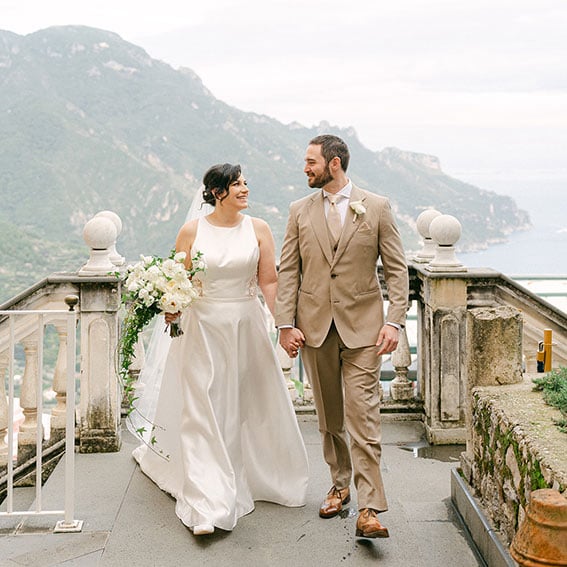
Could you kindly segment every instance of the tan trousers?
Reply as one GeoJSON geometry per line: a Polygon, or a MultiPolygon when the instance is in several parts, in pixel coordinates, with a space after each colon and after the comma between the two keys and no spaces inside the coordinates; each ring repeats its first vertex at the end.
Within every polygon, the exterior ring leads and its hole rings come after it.
{"type": "Polygon", "coordinates": [[[302,357],[309,380],[312,386],[322,440],[324,457],[329,466],[333,483],[339,490],[350,485],[353,468],[359,508],[372,508],[382,512],[388,510],[380,467],[381,449],[380,402],[379,393],[379,374],[381,358],[376,356],[376,346],[348,349],[341,340],[333,324],[323,344],[317,348],[305,346],[302,350],[302,357]],[[350,452],[348,440],[350,436],[350,452]]]}

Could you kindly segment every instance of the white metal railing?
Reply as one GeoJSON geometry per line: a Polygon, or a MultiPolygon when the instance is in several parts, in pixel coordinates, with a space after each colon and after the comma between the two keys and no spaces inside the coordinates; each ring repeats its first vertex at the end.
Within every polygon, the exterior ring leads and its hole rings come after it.
{"type": "MultiPolygon", "coordinates": [[[[81,532],[83,522],[74,518],[75,490],[74,481],[75,427],[75,384],[77,315],[74,309],[75,301],[71,300],[69,310],[16,310],[0,311],[0,318],[7,317],[9,338],[8,342],[7,449],[7,483],[6,512],[0,512],[0,517],[63,515],[64,519],[57,522],[54,532],[81,532]],[[43,344],[45,325],[57,319],[65,321],[66,325],[65,334],[66,349],[65,452],[65,490],[63,510],[43,510],[42,499],[42,469],[43,427],[41,418],[43,414],[43,344]],[[35,466],[35,505],[33,510],[14,510],[14,467],[15,445],[14,441],[15,379],[14,365],[15,359],[15,345],[23,340],[17,337],[16,319],[25,317],[28,329],[32,320],[36,318],[36,324],[30,325],[36,334],[37,354],[37,370],[31,373],[36,384],[22,384],[22,391],[27,386],[27,394],[32,400],[26,418],[31,418],[26,431],[35,428],[36,461],[35,466]]],[[[0,394],[5,399],[4,389],[5,385],[4,372],[0,376],[0,394]]],[[[26,371],[30,361],[26,359],[26,371]]],[[[3,434],[0,443],[5,443],[3,434]]]]}

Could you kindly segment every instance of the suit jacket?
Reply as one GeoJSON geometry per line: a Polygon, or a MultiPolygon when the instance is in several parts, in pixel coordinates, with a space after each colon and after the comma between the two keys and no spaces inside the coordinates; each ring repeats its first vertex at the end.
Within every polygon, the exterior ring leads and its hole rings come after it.
{"type": "Polygon", "coordinates": [[[408,271],[400,235],[387,198],[363,190],[353,185],[349,202],[361,201],[366,210],[357,216],[349,205],[336,252],[333,252],[326,221],[322,191],[318,191],[291,204],[280,262],[275,321],[276,326],[294,325],[304,332],[307,346],[318,347],[323,343],[333,321],[342,340],[348,348],[358,348],[375,344],[380,330],[384,323],[384,314],[382,293],[377,275],[377,263],[380,256],[382,261],[389,298],[387,321],[404,325],[408,303],[408,271]]]}

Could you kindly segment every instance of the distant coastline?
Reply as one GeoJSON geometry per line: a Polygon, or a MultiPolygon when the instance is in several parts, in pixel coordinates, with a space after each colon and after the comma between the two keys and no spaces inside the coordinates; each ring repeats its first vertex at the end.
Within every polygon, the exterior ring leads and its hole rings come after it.
{"type": "Polygon", "coordinates": [[[512,233],[507,242],[490,246],[485,250],[458,253],[457,257],[464,264],[471,267],[489,267],[508,275],[567,275],[567,186],[567,169],[560,170],[490,171],[463,171],[450,173],[483,189],[513,197],[519,207],[529,212],[533,228],[512,233]]]}

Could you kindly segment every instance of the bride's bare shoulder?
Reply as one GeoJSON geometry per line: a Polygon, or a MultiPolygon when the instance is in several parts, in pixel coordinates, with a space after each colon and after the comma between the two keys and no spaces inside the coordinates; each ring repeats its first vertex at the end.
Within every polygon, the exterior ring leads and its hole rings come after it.
{"type": "Polygon", "coordinates": [[[184,224],[180,229],[177,236],[176,241],[176,250],[181,251],[189,251],[191,248],[195,239],[197,231],[198,219],[192,219],[184,224]]]}
{"type": "Polygon", "coordinates": [[[266,230],[270,230],[270,228],[267,222],[262,219],[255,217],[251,217],[252,222],[255,229],[258,230],[264,231],[266,230]]]}
{"type": "Polygon", "coordinates": [[[182,225],[179,231],[180,236],[181,235],[188,236],[195,235],[197,230],[198,223],[198,219],[191,219],[182,225]]]}

